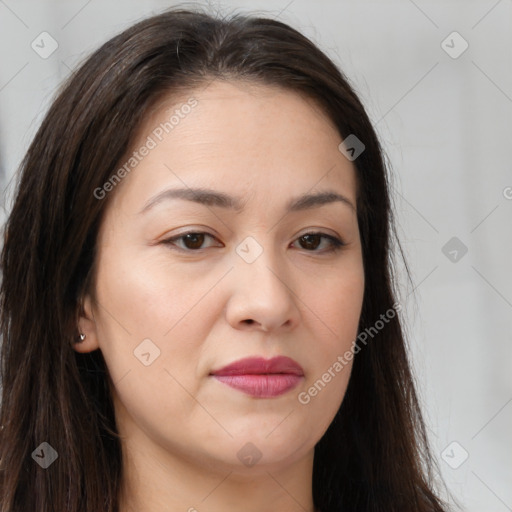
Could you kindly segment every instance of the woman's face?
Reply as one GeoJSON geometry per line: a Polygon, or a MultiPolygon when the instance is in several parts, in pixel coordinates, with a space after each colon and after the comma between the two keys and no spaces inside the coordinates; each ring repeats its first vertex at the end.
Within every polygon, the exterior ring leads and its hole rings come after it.
{"type": "Polygon", "coordinates": [[[356,207],[356,178],[354,165],[338,150],[341,139],[335,128],[313,103],[292,92],[260,85],[216,81],[178,100],[163,102],[145,121],[134,147],[109,184],[94,193],[101,200],[112,194],[98,237],[97,269],[94,282],[94,297],[87,295],[80,327],[87,337],[76,349],[84,352],[100,348],[110,372],[119,432],[134,449],[148,450],[157,457],[176,457],[203,466],[225,467],[238,472],[266,470],[313,456],[313,449],[330,424],[343,399],[352,365],[344,355],[356,337],[363,297],[364,276],[356,207]],[[212,374],[244,358],[272,359],[280,356],[294,359],[271,365],[242,363],[230,372],[212,374]],[[345,245],[337,248],[332,240],[341,239],[345,245]]]}

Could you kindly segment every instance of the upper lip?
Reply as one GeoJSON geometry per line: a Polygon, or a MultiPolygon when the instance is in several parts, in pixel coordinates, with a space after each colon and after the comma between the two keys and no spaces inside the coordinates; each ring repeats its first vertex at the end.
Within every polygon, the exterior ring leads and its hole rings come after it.
{"type": "Polygon", "coordinates": [[[297,362],[290,358],[285,356],[278,356],[270,359],[266,359],[262,357],[248,357],[234,362],[217,370],[211,372],[212,375],[227,376],[232,375],[255,374],[292,374],[301,376],[304,375],[303,369],[297,362]]]}

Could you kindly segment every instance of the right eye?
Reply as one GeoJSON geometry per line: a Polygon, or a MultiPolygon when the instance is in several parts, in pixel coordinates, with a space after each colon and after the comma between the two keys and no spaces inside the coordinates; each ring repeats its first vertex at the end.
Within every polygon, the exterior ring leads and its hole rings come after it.
{"type": "Polygon", "coordinates": [[[179,250],[196,252],[202,249],[202,245],[207,237],[210,238],[215,239],[215,237],[209,233],[201,232],[190,231],[168,239],[162,241],[163,244],[169,245],[171,249],[178,248],[179,250]],[[181,245],[174,243],[180,241],[184,244],[180,246],[181,245]]]}

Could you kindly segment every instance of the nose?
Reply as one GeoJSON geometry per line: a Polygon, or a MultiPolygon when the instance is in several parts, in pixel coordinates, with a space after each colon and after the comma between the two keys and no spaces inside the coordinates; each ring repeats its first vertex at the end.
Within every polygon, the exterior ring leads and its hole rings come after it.
{"type": "Polygon", "coordinates": [[[287,272],[284,264],[277,265],[276,258],[271,257],[271,250],[264,250],[255,262],[249,263],[236,256],[235,267],[230,274],[232,285],[232,294],[228,301],[226,314],[227,320],[233,328],[248,330],[260,330],[266,332],[274,331],[282,329],[291,330],[298,324],[300,312],[297,306],[298,298],[293,290],[294,286],[289,272],[287,272]]]}

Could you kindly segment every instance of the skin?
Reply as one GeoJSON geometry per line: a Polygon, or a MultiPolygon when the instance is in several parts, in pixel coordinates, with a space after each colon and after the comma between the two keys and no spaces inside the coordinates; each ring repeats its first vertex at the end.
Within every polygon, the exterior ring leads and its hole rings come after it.
{"type": "Polygon", "coordinates": [[[314,447],[333,419],[343,399],[352,367],[350,362],[307,404],[299,403],[298,394],[307,390],[353,345],[363,302],[364,272],[356,211],[344,202],[333,202],[301,211],[285,212],[287,201],[303,194],[329,190],[343,195],[356,207],[356,176],[354,166],[339,152],[340,136],[334,126],[311,100],[278,88],[234,81],[216,81],[180,97],[168,98],[146,118],[133,148],[139,148],[168,114],[194,96],[198,103],[114,190],[99,232],[96,270],[91,291],[84,298],[84,310],[78,325],[87,338],[75,348],[81,353],[101,349],[110,373],[118,429],[122,440],[124,474],[120,511],[154,512],[162,510],[224,512],[229,510],[313,512],[312,479],[314,447]],[[304,368],[304,377],[296,388],[275,398],[256,398],[229,387],[210,375],[211,371],[248,356],[270,357],[288,355],[304,368]],[[147,201],[167,188],[201,187],[240,197],[245,206],[241,211],[179,199],[164,200],[140,214],[147,201]],[[133,354],[141,341],[149,338],[161,353],[148,367],[133,354]],[[264,251],[249,264],[235,250],[250,235],[264,251]],[[255,446],[262,457],[253,466],[244,465],[236,455],[248,442],[255,446]],[[319,231],[342,239],[346,245],[331,253],[329,239],[318,237],[310,246],[301,236],[319,231]],[[198,241],[175,240],[173,245],[164,241],[188,231],[211,234],[198,241]]]}

